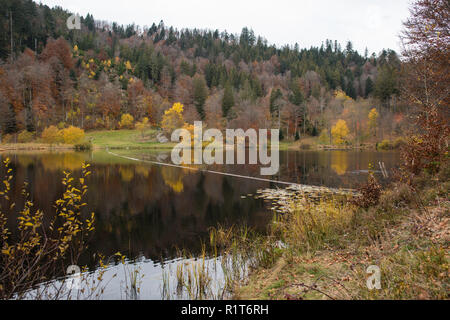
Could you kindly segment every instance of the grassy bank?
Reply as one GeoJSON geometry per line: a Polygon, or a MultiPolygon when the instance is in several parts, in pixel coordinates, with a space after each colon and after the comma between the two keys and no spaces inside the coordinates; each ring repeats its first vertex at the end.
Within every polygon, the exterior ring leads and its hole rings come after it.
{"type": "Polygon", "coordinates": [[[439,178],[430,181],[429,177],[423,176],[420,189],[414,190],[404,184],[398,183],[383,191],[377,204],[365,209],[344,201],[314,203],[305,199],[291,203],[293,210],[288,214],[274,218],[269,234],[255,239],[249,245],[247,237],[243,242],[240,236],[229,242],[243,243],[240,255],[245,256],[250,248],[252,256],[265,257],[257,260],[250,272],[250,276],[234,281],[232,296],[237,299],[448,299],[449,286],[450,210],[450,202],[448,197],[450,186],[448,169],[439,178]],[[381,289],[369,290],[366,284],[368,276],[366,269],[372,265],[379,266],[381,273],[381,289]]]}
{"type": "Polygon", "coordinates": [[[392,140],[386,139],[376,142],[368,142],[357,144],[351,144],[341,145],[327,144],[321,143],[319,137],[306,136],[298,140],[284,140],[280,141],[280,150],[344,150],[359,149],[370,150],[393,150],[398,149],[405,144],[405,139],[398,137],[392,140]]]}
{"type": "MultiPolygon", "coordinates": [[[[85,143],[91,142],[93,148],[100,149],[110,148],[111,149],[172,149],[176,144],[171,142],[163,143],[158,142],[157,137],[158,130],[154,129],[148,129],[143,132],[138,130],[124,129],[119,130],[106,130],[88,131],[85,135],[85,143]]],[[[319,138],[306,136],[298,140],[283,140],[279,142],[279,149],[283,151],[288,150],[328,150],[359,149],[378,149],[382,150],[397,149],[400,144],[398,139],[392,141],[384,140],[379,143],[368,143],[357,145],[327,145],[320,143],[319,138]]],[[[4,144],[0,143],[0,151],[23,150],[41,150],[45,151],[52,150],[67,150],[74,149],[74,145],[57,143],[52,144],[44,143],[41,138],[36,138],[26,143],[8,143],[4,144]]]]}
{"type": "Polygon", "coordinates": [[[14,143],[0,144],[0,152],[19,151],[47,151],[58,150],[65,151],[74,149],[74,145],[64,144],[50,144],[38,142],[30,142],[28,143],[14,143]]]}
{"type": "MultiPolygon", "coordinates": [[[[157,132],[155,129],[150,129],[143,132],[136,130],[123,130],[112,130],[90,131],[85,134],[85,140],[87,144],[89,141],[94,149],[103,149],[107,148],[116,149],[171,149],[175,144],[170,142],[166,143],[159,143],[156,138],[157,132]]],[[[25,150],[39,150],[43,151],[62,150],[72,150],[76,147],[70,144],[54,143],[53,144],[43,143],[41,138],[37,138],[27,143],[12,143],[0,144],[0,152],[4,151],[25,150]]]]}
{"type": "Polygon", "coordinates": [[[123,149],[127,148],[132,149],[171,149],[176,144],[171,142],[165,143],[159,143],[156,138],[157,131],[153,129],[146,130],[143,134],[140,130],[127,130],[123,129],[121,130],[112,130],[92,131],[86,133],[86,138],[93,144],[94,148],[100,148],[123,149]]]}

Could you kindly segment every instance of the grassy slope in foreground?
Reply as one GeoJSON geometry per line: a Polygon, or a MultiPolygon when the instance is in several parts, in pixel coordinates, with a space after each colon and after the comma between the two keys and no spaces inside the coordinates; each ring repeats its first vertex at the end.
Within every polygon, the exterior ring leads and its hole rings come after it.
{"type": "Polygon", "coordinates": [[[351,205],[323,204],[297,204],[298,209],[275,222],[269,239],[259,242],[270,243],[281,241],[286,245],[273,251],[268,247],[261,247],[261,252],[273,252],[272,264],[257,267],[246,281],[237,285],[234,291],[234,297],[240,299],[448,299],[449,285],[450,213],[450,202],[448,196],[450,190],[449,169],[438,178],[431,181],[426,177],[422,177],[424,187],[415,192],[405,185],[398,183],[383,192],[378,205],[365,209],[359,209],[351,205]],[[381,290],[369,290],[366,285],[367,275],[366,270],[369,265],[377,265],[381,270],[381,290]]]}

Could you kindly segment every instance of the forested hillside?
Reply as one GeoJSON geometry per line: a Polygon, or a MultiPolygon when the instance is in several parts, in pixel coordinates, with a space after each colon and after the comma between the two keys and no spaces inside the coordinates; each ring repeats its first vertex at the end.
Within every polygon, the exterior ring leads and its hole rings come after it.
{"type": "Polygon", "coordinates": [[[398,98],[400,59],[394,51],[388,49],[378,53],[360,53],[354,50],[351,41],[343,46],[335,41],[317,39],[318,47],[301,48],[302,39],[298,39],[299,44],[279,48],[271,44],[248,28],[243,28],[239,35],[217,30],[178,29],[149,21],[151,28],[98,21],[91,14],[81,18],[81,30],[69,30],[65,23],[71,13],[61,8],[52,8],[27,0],[0,0],[0,93],[1,131],[5,137],[25,130],[39,133],[50,125],[57,125],[61,128],[72,125],[85,129],[117,129],[124,114],[132,115],[131,122],[148,118],[153,125],[160,126],[165,112],[176,102],[183,104],[182,120],[188,123],[201,119],[211,127],[282,128],[282,137],[292,139],[307,136],[319,136],[324,143],[332,143],[332,138],[341,144],[371,142],[402,135],[406,125],[404,118],[409,112],[398,98]]]}

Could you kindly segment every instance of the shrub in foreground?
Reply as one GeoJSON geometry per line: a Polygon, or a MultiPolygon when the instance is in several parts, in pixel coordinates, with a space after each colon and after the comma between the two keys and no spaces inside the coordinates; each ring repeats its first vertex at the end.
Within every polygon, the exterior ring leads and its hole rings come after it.
{"type": "Polygon", "coordinates": [[[351,200],[352,203],[359,207],[364,208],[368,208],[377,205],[379,201],[382,191],[381,185],[379,184],[374,175],[373,172],[369,172],[368,181],[360,186],[358,190],[360,194],[351,200]]]}
{"type": "Polygon", "coordinates": [[[88,218],[83,218],[82,210],[86,205],[84,200],[88,188],[85,184],[85,179],[90,173],[88,164],[82,164],[82,175],[76,184],[70,173],[66,172],[62,182],[65,188],[62,197],[55,202],[56,213],[52,219],[40,209],[35,208],[25,185],[22,191],[24,206],[18,209],[11,197],[11,186],[13,177],[8,158],[3,162],[6,169],[6,176],[3,180],[0,191],[0,197],[5,206],[0,207],[0,299],[22,299],[35,285],[45,283],[56,275],[66,274],[65,268],[69,264],[77,264],[78,259],[86,247],[86,240],[88,236],[94,229],[94,212],[88,218]],[[12,224],[10,220],[16,218],[18,223],[12,224]]]}

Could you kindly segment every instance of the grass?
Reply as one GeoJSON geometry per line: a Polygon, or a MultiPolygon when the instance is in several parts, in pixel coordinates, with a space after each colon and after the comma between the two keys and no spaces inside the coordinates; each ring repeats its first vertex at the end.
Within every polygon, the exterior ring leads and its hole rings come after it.
{"type": "Polygon", "coordinates": [[[318,142],[318,138],[316,137],[305,137],[298,140],[286,140],[286,139],[279,142],[280,148],[280,150],[301,150],[316,149],[319,147],[318,142]]]}
{"type": "Polygon", "coordinates": [[[319,141],[319,137],[310,136],[306,136],[296,140],[284,140],[280,141],[280,150],[320,150],[325,149],[330,150],[339,149],[337,150],[346,149],[375,149],[375,143],[367,143],[362,146],[358,146],[354,144],[344,145],[340,145],[324,144],[319,141]]]}
{"type": "Polygon", "coordinates": [[[339,149],[337,150],[346,149],[367,149],[390,150],[398,149],[405,144],[405,139],[401,137],[398,137],[391,141],[386,139],[378,143],[374,142],[370,142],[360,143],[358,146],[354,140],[353,143],[346,145],[335,145],[328,143],[321,143],[318,136],[303,136],[298,140],[287,139],[280,141],[280,150],[323,150],[323,149],[330,150],[339,149]]]}
{"type": "MultiPolygon", "coordinates": [[[[95,149],[100,149],[108,148],[113,149],[171,149],[177,144],[171,142],[163,143],[159,143],[156,138],[157,133],[157,129],[147,129],[143,134],[140,130],[123,129],[119,130],[99,130],[86,132],[86,141],[90,141],[95,149]]],[[[279,142],[279,150],[283,151],[290,150],[342,149],[352,149],[356,147],[352,146],[325,146],[320,144],[318,137],[306,136],[297,141],[291,140],[284,140],[279,142]]],[[[19,150],[69,150],[75,148],[71,145],[61,144],[54,144],[52,145],[39,142],[40,138],[34,142],[22,143],[0,144],[0,151],[19,150]]],[[[401,142],[398,138],[392,145],[399,146],[401,142]]],[[[366,145],[365,148],[371,148],[375,145],[366,145]]]]}
{"type": "Polygon", "coordinates": [[[86,138],[91,141],[95,148],[99,148],[124,149],[126,148],[131,149],[171,149],[175,144],[170,142],[166,143],[159,143],[156,139],[157,130],[151,129],[144,132],[144,136],[139,130],[127,130],[123,129],[121,130],[112,130],[92,131],[86,133],[86,138]]]}
{"type": "MultiPolygon", "coordinates": [[[[157,130],[153,129],[148,129],[142,135],[142,132],[137,130],[129,130],[123,129],[121,130],[110,130],[92,131],[86,132],[85,138],[86,142],[90,141],[95,149],[102,149],[106,148],[115,149],[172,149],[175,145],[175,143],[159,143],[156,138],[157,130]]],[[[47,144],[40,141],[42,139],[36,139],[35,141],[26,143],[16,143],[0,144],[0,152],[22,150],[38,150],[42,151],[63,150],[73,150],[75,146],[67,144],[47,144]]]]}

